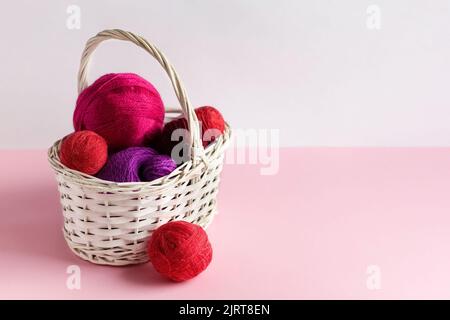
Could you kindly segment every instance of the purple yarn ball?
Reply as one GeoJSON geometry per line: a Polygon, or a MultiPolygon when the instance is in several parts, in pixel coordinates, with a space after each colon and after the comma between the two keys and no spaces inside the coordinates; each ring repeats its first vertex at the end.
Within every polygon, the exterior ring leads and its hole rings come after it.
{"type": "Polygon", "coordinates": [[[151,181],[163,176],[170,174],[177,166],[174,160],[169,156],[165,155],[155,154],[154,156],[144,161],[143,165],[141,166],[141,170],[140,175],[143,181],[151,181]]]}
{"type": "Polygon", "coordinates": [[[98,178],[105,180],[116,182],[132,182],[151,181],[168,174],[176,168],[176,164],[173,159],[167,156],[158,154],[155,150],[147,147],[130,147],[109,156],[107,163],[100,171],[97,175],[98,178]]]}

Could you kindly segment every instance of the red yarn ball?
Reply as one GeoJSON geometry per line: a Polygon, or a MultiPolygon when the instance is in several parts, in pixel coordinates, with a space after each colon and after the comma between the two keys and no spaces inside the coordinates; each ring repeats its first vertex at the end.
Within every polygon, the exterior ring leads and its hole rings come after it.
{"type": "Polygon", "coordinates": [[[148,252],[150,260],[157,271],[164,276],[174,281],[181,282],[193,278],[206,269],[212,259],[212,249],[206,233],[201,226],[182,221],[174,221],[163,225],[154,231],[148,243],[148,252]]]}
{"type": "Polygon", "coordinates": [[[158,92],[153,85],[138,75],[130,73],[120,73],[116,74],[107,74],[99,78],[91,85],[81,92],[77,101],[73,119],[75,131],[91,130],[103,136],[112,150],[118,150],[133,146],[142,146],[160,133],[163,127],[164,115],[164,105],[158,92]]]}
{"type": "MultiPolygon", "coordinates": [[[[219,111],[215,108],[211,106],[204,106],[196,109],[195,110],[197,117],[201,124],[201,130],[203,146],[206,147],[215,140],[216,136],[222,134],[225,130],[225,120],[219,111]]],[[[179,141],[172,141],[172,133],[177,129],[188,129],[188,124],[186,118],[179,118],[165,124],[165,125],[157,143],[156,148],[162,153],[170,155],[174,146],[181,142],[179,141]]],[[[187,134],[183,136],[183,141],[187,141],[187,134]]]]}
{"type": "Polygon", "coordinates": [[[104,138],[92,131],[85,130],[72,133],[64,138],[60,147],[60,159],[61,163],[70,168],[90,175],[96,174],[106,163],[108,155],[108,147],[104,138]]]}

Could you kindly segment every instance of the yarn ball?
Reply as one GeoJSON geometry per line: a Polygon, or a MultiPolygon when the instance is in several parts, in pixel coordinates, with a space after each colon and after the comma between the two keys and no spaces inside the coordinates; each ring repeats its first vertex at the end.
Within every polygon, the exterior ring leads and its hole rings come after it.
{"type": "Polygon", "coordinates": [[[154,231],[148,243],[148,252],[150,260],[157,272],[170,279],[178,282],[188,280],[196,276],[207,268],[212,259],[212,248],[207,235],[203,228],[194,224],[182,221],[174,221],[163,225],[154,231]]]}
{"type": "Polygon", "coordinates": [[[170,174],[174,170],[175,170],[177,166],[174,160],[170,156],[160,154],[156,154],[150,158],[145,160],[142,165],[140,169],[140,173],[139,175],[142,181],[152,181],[166,175],[170,174]]]}
{"type": "Polygon", "coordinates": [[[130,73],[110,73],[102,76],[91,85],[82,91],[77,100],[73,120],[75,131],[92,130],[105,138],[111,150],[117,150],[133,146],[141,146],[161,132],[164,119],[164,107],[161,97],[153,85],[138,75],[130,73]]]}
{"type": "MultiPolygon", "coordinates": [[[[201,129],[203,146],[207,147],[210,143],[214,141],[216,137],[224,132],[225,128],[225,120],[219,111],[215,108],[211,106],[205,106],[194,109],[197,117],[201,124],[201,129]]],[[[188,126],[187,120],[184,118],[179,118],[166,123],[157,141],[156,148],[162,153],[171,155],[173,148],[182,141],[188,142],[189,133],[186,131],[182,138],[178,141],[173,141],[172,134],[176,129],[183,129],[187,130],[188,126]]],[[[182,148],[178,149],[182,151],[182,148]]],[[[176,156],[182,156],[178,154],[176,156]]]]}
{"type": "Polygon", "coordinates": [[[65,137],[62,141],[60,148],[60,162],[69,168],[91,175],[95,174],[104,166],[107,161],[108,155],[108,147],[104,138],[92,131],[85,130],[75,132],[65,137]]]}
{"type": "Polygon", "coordinates": [[[176,167],[175,163],[168,155],[160,155],[153,149],[146,147],[131,147],[110,155],[106,164],[96,176],[101,179],[116,182],[133,182],[150,181],[166,175],[173,171],[176,167]]]}

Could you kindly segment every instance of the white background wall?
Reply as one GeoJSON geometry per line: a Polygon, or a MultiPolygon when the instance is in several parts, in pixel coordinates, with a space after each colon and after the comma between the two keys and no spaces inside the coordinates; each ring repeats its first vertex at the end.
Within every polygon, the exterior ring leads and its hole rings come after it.
{"type": "MultiPolygon", "coordinates": [[[[16,0],[3,3],[0,18],[1,35],[0,59],[1,63],[0,148],[46,148],[55,140],[72,131],[71,119],[76,97],[76,75],[81,52],[88,37],[105,28],[123,28],[143,35],[164,51],[182,76],[194,105],[212,104],[218,107],[233,126],[240,128],[280,128],[282,146],[450,146],[450,0],[444,0],[342,0],[338,1],[260,0],[155,0],[100,1],[76,0],[16,0]],[[377,4],[381,10],[381,30],[367,29],[367,6],[377,4]],[[81,10],[81,29],[69,30],[66,25],[69,5],[78,5],[81,10]]],[[[156,63],[144,52],[128,43],[108,42],[98,49],[91,70],[91,80],[107,72],[137,72],[156,85],[167,105],[177,105],[168,80],[156,63]]]]}

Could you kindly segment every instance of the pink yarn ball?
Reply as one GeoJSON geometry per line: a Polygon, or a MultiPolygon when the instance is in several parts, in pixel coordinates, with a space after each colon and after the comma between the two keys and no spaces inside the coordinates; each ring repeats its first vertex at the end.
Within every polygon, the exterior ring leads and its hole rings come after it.
{"type": "Polygon", "coordinates": [[[107,74],[99,78],[91,85],[81,92],[77,100],[73,119],[75,130],[91,130],[102,136],[107,142],[110,149],[115,150],[135,146],[142,146],[159,134],[162,130],[164,118],[164,107],[161,97],[153,85],[138,75],[130,73],[119,73],[117,74],[107,74]]]}

